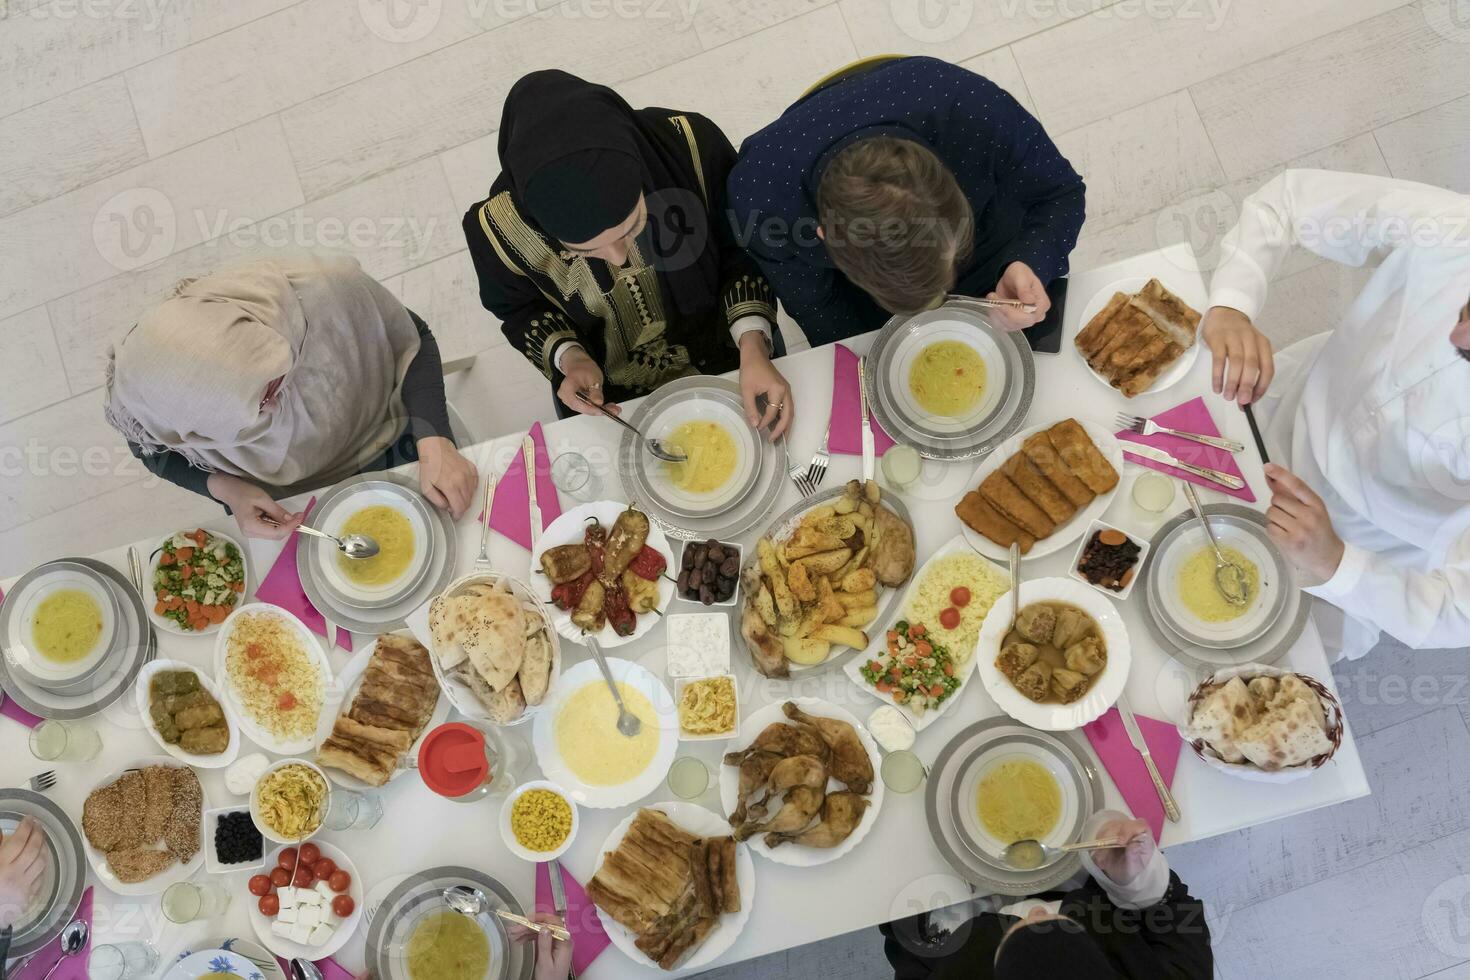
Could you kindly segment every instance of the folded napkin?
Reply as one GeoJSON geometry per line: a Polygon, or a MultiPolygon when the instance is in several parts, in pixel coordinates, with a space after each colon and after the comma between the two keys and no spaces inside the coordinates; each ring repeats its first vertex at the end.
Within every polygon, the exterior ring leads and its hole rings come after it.
{"type": "MultiPolygon", "coordinates": [[[[297,548],[300,534],[291,534],[277,560],[255,592],[255,599],[273,604],[293,614],[318,635],[327,636],[326,620],[309,601],[302,586],[297,566],[297,548]]],[[[351,652],[354,644],[351,632],[338,628],[335,640],[336,646],[351,652]]],[[[317,500],[313,496],[308,502],[303,513],[308,515],[317,500]]]]}
{"type": "MultiPolygon", "coordinates": [[[[491,504],[490,527],[530,551],[532,546],[530,530],[529,499],[525,469],[524,453],[518,450],[512,462],[503,475],[499,476],[494,497],[491,504]]],[[[535,446],[537,501],[541,511],[543,530],[562,513],[558,495],[552,478],[549,457],[541,424],[537,422],[531,428],[529,433],[535,446]]],[[[478,520],[485,521],[486,515],[482,511],[478,520]]]]}
{"type": "MultiPolygon", "coordinates": [[[[49,980],[88,980],[88,963],[92,946],[91,932],[82,950],[58,963],[63,957],[61,951],[61,936],[55,938],[30,958],[20,971],[8,974],[11,980],[42,980],[54,966],[56,972],[50,973],[49,980]]],[[[93,888],[89,886],[83,893],[76,913],[68,918],[67,924],[77,918],[86,921],[90,927],[93,915],[93,888]]]]}
{"type": "MultiPolygon", "coordinates": [[[[35,728],[43,719],[23,709],[0,690],[0,714],[13,719],[29,728],[35,728]]],[[[4,592],[0,589],[0,602],[4,597],[4,592]]]]}
{"type": "MultiPolygon", "coordinates": [[[[324,980],[355,980],[355,974],[343,967],[331,958],[313,961],[321,972],[324,980]]],[[[289,960],[279,957],[275,958],[285,976],[291,976],[289,960]]]]}
{"type": "MultiPolygon", "coordinates": [[[[567,904],[566,920],[573,944],[573,970],[580,976],[586,969],[610,944],[595,907],[580,884],[563,867],[563,875],[567,904]]],[[[554,913],[548,863],[538,862],[536,870],[536,911],[554,913]]]]}
{"type": "MultiPolygon", "coordinates": [[[[1100,718],[1084,726],[1084,732],[1135,817],[1147,822],[1156,840],[1160,839],[1165,817],[1163,807],[1142,757],[1133,746],[1117,708],[1112,708],[1100,718]]],[[[1135,715],[1139,728],[1150,750],[1154,763],[1166,785],[1171,787],[1183,743],[1175,726],[1143,715],[1135,715]]]]}
{"type": "MultiPolygon", "coordinates": [[[[842,344],[835,344],[832,398],[830,416],[829,451],[851,455],[862,455],[861,398],[858,376],[858,356],[842,344]]],[[[875,455],[880,456],[895,443],[872,416],[870,405],[870,423],[874,434],[875,455]]]]}
{"type": "MultiPolygon", "coordinates": [[[[1245,479],[1232,454],[1227,451],[1186,439],[1161,433],[1149,436],[1124,431],[1116,434],[1120,440],[1152,446],[1169,452],[1182,462],[1218,470],[1245,479]]],[[[1217,437],[1220,433],[1202,397],[1198,397],[1152,417],[1153,421],[1162,426],[1217,437]]],[[[1130,454],[1129,461],[1212,490],[1251,502],[1257,499],[1247,483],[1244,489],[1237,491],[1171,466],[1130,454]]]]}

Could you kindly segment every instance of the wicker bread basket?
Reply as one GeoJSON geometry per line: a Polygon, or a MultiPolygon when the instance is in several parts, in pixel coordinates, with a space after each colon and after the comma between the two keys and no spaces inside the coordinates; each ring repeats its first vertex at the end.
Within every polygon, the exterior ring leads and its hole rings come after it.
{"type": "Polygon", "coordinates": [[[1178,727],[1181,736],[1204,763],[1210,767],[1243,779],[1268,782],[1287,782],[1306,777],[1326,764],[1341,746],[1344,733],[1343,713],[1339,699],[1315,677],[1267,665],[1248,664],[1219,670],[1197,686],[1187,699],[1185,715],[1178,727]],[[1322,705],[1326,722],[1326,734],[1331,744],[1330,750],[1298,765],[1278,770],[1265,770],[1250,762],[1232,763],[1225,761],[1204,740],[1190,737],[1188,727],[1198,704],[1217,688],[1236,677],[1247,683],[1252,679],[1265,676],[1280,678],[1292,673],[1317,695],[1322,705]]]}

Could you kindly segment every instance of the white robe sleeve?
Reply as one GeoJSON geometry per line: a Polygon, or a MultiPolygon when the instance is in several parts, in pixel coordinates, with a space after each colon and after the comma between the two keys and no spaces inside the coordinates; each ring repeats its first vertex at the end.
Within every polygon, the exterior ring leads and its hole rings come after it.
{"type": "Polygon", "coordinates": [[[1348,543],[1336,572],[1326,583],[1305,590],[1380,628],[1413,649],[1459,648],[1470,642],[1470,530],[1450,544],[1443,568],[1423,572],[1376,559],[1373,553],[1348,543]]]}
{"type": "Polygon", "coordinates": [[[1303,247],[1320,256],[1355,267],[1404,245],[1432,245],[1446,241],[1452,234],[1464,232],[1465,197],[1451,191],[1415,182],[1361,174],[1314,170],[1286,170],[1243,201],[1240,219],[1222,242],[1221,260],[1211,281],[1209,305],[1234,308],[1255,320],[1266,300],[1268,284],[1292,247],[1303,247]]]}

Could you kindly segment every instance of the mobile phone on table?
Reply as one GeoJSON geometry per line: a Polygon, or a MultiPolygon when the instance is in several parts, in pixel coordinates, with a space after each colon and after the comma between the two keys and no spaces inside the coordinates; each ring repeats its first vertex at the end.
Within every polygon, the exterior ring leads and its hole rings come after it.
{"type": "Polygon", "coordinates": [[[1042,321],[1022,331],[1034,352],[1054,354],[1060,351],[1062,339],[1062,327],[1069,279],[1065,277],[1058,277],[1049,284],[1046,289],[1051,304],[1047,314],[1042,321]]]}

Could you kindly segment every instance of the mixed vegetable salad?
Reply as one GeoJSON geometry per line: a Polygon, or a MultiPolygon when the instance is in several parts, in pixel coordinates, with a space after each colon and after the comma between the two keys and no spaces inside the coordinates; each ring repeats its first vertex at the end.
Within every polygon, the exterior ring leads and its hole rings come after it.
{"type": "Polygon", "coordinates": [[[948,648],[931,640],[924,624],[900,620],[887,633],[886,652],[870,660],[861,667],[861,675],[881,693],[889,695],[895,703],[906,706],[918,716],[941,704],[957,690],[961,683],[955,662],[948,648]]]}
{"type": "Polygon", "coordinates": [[[153,581],[156,599],[155,614],[175,622],[183,631],[199,631],[223,622],[238,604],[245,588],[243,559],[235,545],[202,529],[189,532],[178,532],[163,543],[153,581]]]}

